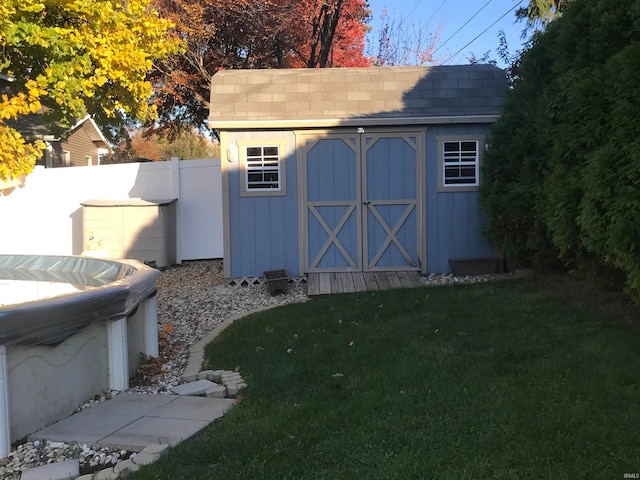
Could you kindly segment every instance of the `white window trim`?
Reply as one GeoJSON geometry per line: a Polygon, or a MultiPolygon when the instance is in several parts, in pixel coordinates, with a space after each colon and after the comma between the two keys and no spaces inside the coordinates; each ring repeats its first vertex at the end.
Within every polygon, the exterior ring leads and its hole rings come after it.
{"type": "Polygon", "coordinates": [[[103,163],[104,157],[106,157],[109,153],[109,149],[105,148],[98,148],[98,158],[97,156],[98,161],[97,164],[100,165],[103,163]]]}
{"type": "Polygon", "coordinates": [[[286,141],[282,139],[277,140],[261,139],[259,140],[240,140],[236,142],[239,150],[240,162],[240,197],[286,196],[286,141]],[[247,166],[246,152],[248,147],[274,147],[278,147],[279,160],[278,171],[279,188],[275,189],[248,189],[247,166]]]}
{"type": "Polygon", "coordinates": [[[485,135],[444,135],[442,136],[436,136],[437,150],[438,174],[438,192],[469,192],[478,190],[482,181],[481,174],[482,157],[485,147],[485,135]],[[445,185],[444,180],[444,142],[463,142],[466,141],[477,141],[477,154],[475,162],[476,172],[476,182],[473,184],[445,185]]]}
{"type": "Polygon", "coordinates": [[[48,168],[52,168],[53,166],[53,156],[54,154],[52,145],[48,142],[46,143],[45,158],[45,167],[48,168]]]}
{"type": "Polygon", "coordinates": [[[71,166],[71,152],[67,150],[62,150],[62,165],[66,167],[71,166]]]}

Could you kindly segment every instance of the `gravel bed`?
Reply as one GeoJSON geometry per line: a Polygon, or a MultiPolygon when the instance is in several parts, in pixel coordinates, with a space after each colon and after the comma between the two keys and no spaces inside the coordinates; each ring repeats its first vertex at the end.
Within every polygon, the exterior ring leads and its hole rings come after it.
{"type": "Polygon", "coordinates": [[[151,364],[151,375],[142,382],[146,384],[132,389],[132,391],[148,391],[154,393],[163,393],[171,386],[181,383],[180,378],[187,365],[189,346],[196,343],[211,331],[218,324],[230,317],[261,308],[303,301],[307,299],[304,284],[289,283],[288,293],[271,296],[268,292],[266,285],[230,286],[223,276],[222,263],[214,260],[188,263],[168,270],[158,281],[158,289],[157,300],[160,331],[159,352],[162,363],[156,372],[151,364]]]}
{"type": "MultiPolygon", "coordinates": [[[[159,359],[147,359],[133,379],[129,391],[153,394],[167,394],[169,387],[181,384],[180,378],[187,365],[189,347],[207,335],[215,326],[231,316],[265,307],[280,305],[307,300],[305,284],[290,283],[287,295],[270,296],[266,285],[230,286],[223,276],[222,262],[218,260],[191,262],[169,269],[158,279],[157,307],[159,330],[159,359]]],[[[82,474],[108,467],[135,454],[125,451],[114,451],[97,445],[42,441],[21,443],[6,459],[0,459],[0,479],[19,479],[21,470],[49,463],[75,458],[79,459],[82,474]]],[[[422,278],[425,285],[462,284],[484,282],[504,277],[514,277],[520,274],[489,275],[470,277],[455,277],[451,275],[433,274],[422,278]]],[[[111,398],[120,392],[106,390],[78,407],[77,412],[111,398]]]]}
{"type": "Polygon", "coordinates": [[[97,471],[116,465],[120,461],[135,455],[134,453],[123,450],[115,450],[95,444],[83,444],[36,440],[32,442],[27,442],[20,445],[5,458],[0,460],[0,471],[2,479],[20,479],[22,470],[69,459],[78,458],[81,466],[81,474],[97,471]]]}

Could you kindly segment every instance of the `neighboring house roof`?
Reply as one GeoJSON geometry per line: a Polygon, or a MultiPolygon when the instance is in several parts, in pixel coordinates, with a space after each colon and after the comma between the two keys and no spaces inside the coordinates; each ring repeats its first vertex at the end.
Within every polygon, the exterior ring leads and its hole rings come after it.
{"type": "Polygon", "coordinates": [[[5,123],[19,132],[26,140],[43,139],[48,139],[46,140],[54,139],[54,135],[52,135],[50,126],[42,122],[41,116],[37,114],[22,115],[17,119],[7,120],[5,123]]]}
{"type": "Polygon", "coordinates": [[[507,81],[503,70],[490,65],[458,65],[454,66],[303,69],[243,70],[220,70],[212,79],[209,127],[223,129],[272,127],[325,127],[343,125],[374,125],[450,123],[477,121],[482,122],[493,122],[500,113],[507,81]]]}
{"type": "Polygon", "coordinates": [[[86,123],[94,128],[85,129],[86,133],[94,144],[99,147],[108,149],[110,153],[112,150],[102,132],[94,120],[88,115],[81,119],[68,131],[72,132],[79,128],[86,123]]]}
{"type": "MultiPolygon", "coordinates": [[[[6,121],[6,123],[17,130],[28,140],[40,139],[52,141],[58,141],[62,139],[57,136],[53,135],[49,126],[42,122],[41,116],[36,114],[22,116],[15,120],[6,121]]],[[[85,132],[91,141],[95,144],[97,148],[104,148],[112,151],[106,139],[98,126],[91,117],[88,115],[81,119],[65,133],[64,137],[68,137],[85,124],[90,128],[85,128],[85,132]]]]}
{"type": "MultiPolygon", "coordinates": [[[[28,140],[41,139],[51,141],[56,141],[61,140],[58,135],[54,135],[52,125],[43,121],[42,113],[50,112],[51,109],[43,106],[39,112],[28,115],[23,115],[16,119],[4,120],[7,125],[17,130],[24,137],[28,140]]],[[[105,148],[112,151],[106,139],[98,126],[90,116],[87,115],[83,118],[78,120],[75,125],[68,129],[63,136],[67,137],[87,122],[90,127],[85,129],[85,132],[93,143],[99,148],[105,148]]],[[[14,78],[6,74],[0,73],[0,93],[11,95],[12,91],[11,85],[14,81],[14,78]]]]}

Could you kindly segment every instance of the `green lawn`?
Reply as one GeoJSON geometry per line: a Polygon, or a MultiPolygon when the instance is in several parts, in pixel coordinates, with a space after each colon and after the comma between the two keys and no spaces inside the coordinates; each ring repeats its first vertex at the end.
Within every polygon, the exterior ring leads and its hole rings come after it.
{"type": "Polygon", "coordinates": [[[453,479],[622,479],[625,473],[640,473],[640,330],[606,314],[589,312],[562,299],[561,286],[540,276],[478,285],[442,287],[343,295],[315,299],[304,304],[291,305],[248,317],[231,326],[206,349],[212,368],[239,368],[248,384],[242,403],[191,441],[185,441],[155,463],[136,473],[135,479],[453,479]]]}

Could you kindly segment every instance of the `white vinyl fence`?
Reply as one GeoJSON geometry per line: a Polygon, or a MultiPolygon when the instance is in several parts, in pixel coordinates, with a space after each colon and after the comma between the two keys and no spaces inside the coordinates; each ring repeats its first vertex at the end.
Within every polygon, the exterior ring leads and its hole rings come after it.
{"type": "Polygon", "coordinates": [[[79,255],[83,249],[82,202],[91,199],[119,200],[131,198],[141,198],[147,200],[178,199],[176,216],[177,230],[177,261],[214,258],[222,258],[223,252],[221,168],[219,159],[187,160],[172,159],[172,161],[47,169],[38,166],[26,179],[24,186],[0,197],[0,254],[79,255]]]}

